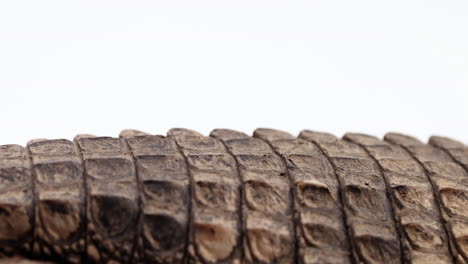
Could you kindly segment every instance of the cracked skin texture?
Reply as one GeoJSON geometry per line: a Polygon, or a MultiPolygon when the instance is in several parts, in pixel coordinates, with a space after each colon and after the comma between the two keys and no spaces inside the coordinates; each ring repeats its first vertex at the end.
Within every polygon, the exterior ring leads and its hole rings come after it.
{"type": "Polygon", "coordinates": [[[26,146],[12,145],[0,146],[0,263],[234,263],[468,263],[468,147],[459,141],[439,136],[431,137],[427,144],[404,134],[390,133],[382,139],[363,134],[347,133],[342,138],[326,133],[304,130],[297,137],[280,130],[259,128],[250,136],[242,132],[226,129],[215,129],[208,136],[189,129],[178,128],[169,130],[166,136],[150,134],[135,130],[125,130],[116,138],[80,134],[72,141],[63,139],[53,140],[42,139],[30,141],[26,146]]]}

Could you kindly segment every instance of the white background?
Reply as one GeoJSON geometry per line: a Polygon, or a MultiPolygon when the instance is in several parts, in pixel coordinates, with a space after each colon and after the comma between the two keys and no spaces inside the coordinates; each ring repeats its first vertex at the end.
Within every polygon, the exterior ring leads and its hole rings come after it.
{"type": "Polygon", "coordinates": [[[398,131],[414,135],[426,141],[430,134],[451,136],[468,144],[468,1],[358,1],[218,1],[0,1],[0,144],[13,143],[24,144],[32,138],[72,138],[76,134],[117,135],[121,129],[133,128],[163,135],[170,127],[188,127],[207,134],[212,128],[233,128],[250,133],[257,127],[279,128],[295,134],[305,128],[330,132],[340,136],[347,131],[361,132],[382,136],[389,131],[398,131]]]}

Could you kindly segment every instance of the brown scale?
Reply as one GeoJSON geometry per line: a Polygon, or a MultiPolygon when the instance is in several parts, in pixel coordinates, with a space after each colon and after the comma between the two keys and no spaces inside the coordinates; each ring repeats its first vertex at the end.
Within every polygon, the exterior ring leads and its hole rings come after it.
{"type": "Polygon", "coordinates": [[[9,256],[18,254],[25,255],[29,255],[32,247],[31,243],[33,240],[34,210],[33,179],[31,173],[30,162],[26,148],[16,145],[4,145],[0,147],[0,256],[9,256]]]}
{"type": "Polygon", "coordinates": [[[320,263],[351,263],[351,258],[347,232],[345,225],[339,191],[339,185],[331,164],[317,146],[305,140],[296,138],[285,132],[268,129],[256,129],[253,136],[268,142],[278,154],[282,156],[286,162],[288,173],[293,183],[293,193],[296,212],[295,216],[296,228],[296,237],[298,244],[298,261],[305,264],[320,263]]]}
{"type": "Polygon", "coordinates": [[[168,131],[168,136],[176,141],[187,161],[192,181],[191,209],[192,217],[188,242],[187,263],[241,263],[241,243],[240,239],[241,229],[239,209],[240,203],[240,181],[235,160],[227,151],[222,143],[215,138],[205,137],[198,133],[190,130],[175,129],[168,131]]]}
{"type": "Polygon", "coordinates": [[[391,210],[391,204],[386,193],[386,184],[375,161],[360,147],[353,143],[339,139],[330,134],[308,131],[302,131],[300,137],[313,142],[319,146],[330,159],[334,167],[340,182],[344,209],[349,230],[354,258],[356,263],[401,263],[401,255],[398,236],[391,210]]]}
{"type": "Polygon", "coordinates": [[[425,144],[418,140],[412,137],[400,134],[390,133],[384,137],[389,142],[403,146],[412,156],[422,164],[431,180],[435,191],[438,197],[441,212],[446,224],[446,228],[449,235],[452,253],[457,263],[467,263],[468,259],[468,200],[466,195],[468,192],[468,176],[467,172],[462,166],[464,163],[462,158],[466,152],[465,148],[453,141],[437,137],[431,139],[431,145],[425,144]]]}
{"type": "Polygon", "coordinates": [[[269,145],[260,139],[252,138],[242,133],[229,130],[214,130],[210,136],[220,139],[227,147],[232,155],[236,158],[242,180],[243,191],[242,208],[244,237],[243,235],[244,263],[295,263],[295,246],[292,200],[286,168],[281,158],[274,153],[269,145]]]}
{"type": "Polygon", "coordinates": [[[451,263],[452,261],[448,245],[448,238],[441,219],[436,199],[433,192],[431,183],[419,163],[412,158],[402,147],[383,141],[375,137],[359,134],[353,134],[349,133],[344,136],[345,139],[360,145],[374,158],[381,168],[386,179],[389,185],[392,199],[392,206],[397,220],[403,247],[403,259],[408,263],[451,263]]]}
{"type": "Polygon", "coordinates": [[[86,254],[88,262],[111,263],[129,263],[132,259],[132,253],[135,249],[139,211],[139,193],[133,160],[125,143],[122,139],[105,137],[78,136],[75,140],[80,148],[83,158],[87,189],[87,243],[86,254]]]}
{"type": "Polygon", "coordinates": [[[63,139],[57,140],[39,140],[31,141],[27,146],[32,159],[32,174],[34,175],[36,200],[35,205],[35,233],[33,251],[35,256],[44,256],[51,259],[59,259],[71,263],[80,263],[85,249],[85,222],[85,198],[83,168],[80,155],[73,142],[63,139]]]}
{"type": "Polygon", "coordinates": [[[385,136],[386,141],[402,146],[422,165],[430,179],[433,187],[438,199],[438,202],[448,235],[452,254],[456,263],[467,263],[468,257],[468,215],[466,215],[468,203],[464,194],[468,193],[468,173],[456,162],[452,158],[447,152],[439,148],[424,143],[412,137],[400,134],[390,133],[385,136]]]}
{"type": "Polygon", "coordinates": [[[154,136],[140,132],[127,130],[122,132],[120,136],[126,140],[134,157],[141,191],[141,216],[139,224],[137,248],[134,255],[134,262],[143,263],[182,263],[186,247],[186,240],[188,231],[189,213],[189,179],[184,158],[179,151],[174,140],[160,136],[154,136]]]}

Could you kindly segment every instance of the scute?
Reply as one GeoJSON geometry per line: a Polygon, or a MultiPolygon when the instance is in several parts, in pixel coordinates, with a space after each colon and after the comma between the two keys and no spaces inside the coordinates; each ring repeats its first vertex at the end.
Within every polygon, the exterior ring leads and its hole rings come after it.
{"type": "Polygon", "coordinates": [[[230,228],[225,226],[220,225],[208,224],[197,224],[194,228],[194,233],[196,245],[199,254],[205,261],[213,263],[228,258],[234,249],[237,243],[237,234],[236,230],[230,228]]]}
{"type": "Polygon", "coordinates": [[[253,229],[255,230],[250,230],[246,233],[249,243],[250,249],[254,257],[259,261],[266,263],[274,263],[275,261],[288,254],[292,248],[292,241],[278,233],[275,233],[275,230],[253,229]]]}
{"type": "Polygon", "coordinates": [[[145,215],[143,222],[143,233],[145,248],[149,247],[156,250],[169,250],[179,248],[184,245],[185,235],[184,235],[186,231],[183,224],[182,224],[174,218],[167,215],[160,214],[158,215],[145,215]]]}
{"type": "Polygon", "coordinates": [[[100,231],[106,233],[107,236],[116,236],[123,232],[131,225],[135,222],[138,211],[138,206],[136,202],[123,197],[99,195],[92,197],[90,206],[94,221],[97,225],[100,231]]]}
{"type": "Polygon", "coordinates": [[[80,221],[80,204],[68,201],[56,200],[40,200],[38,206],[38,211],[40,215],[41,222],[49,237],[53,242],[62,241],[67,241],[74,233],[78,232],[81,224],[80,221]]]}
{"type": "Polygon", "coordinates": [[[0,241],[19,240],[28,234],[31,230],[31,225],[29,221],[30,216],[28,214],[27,210],[24,206],[4,204],[0,204],[0,241]]]}

